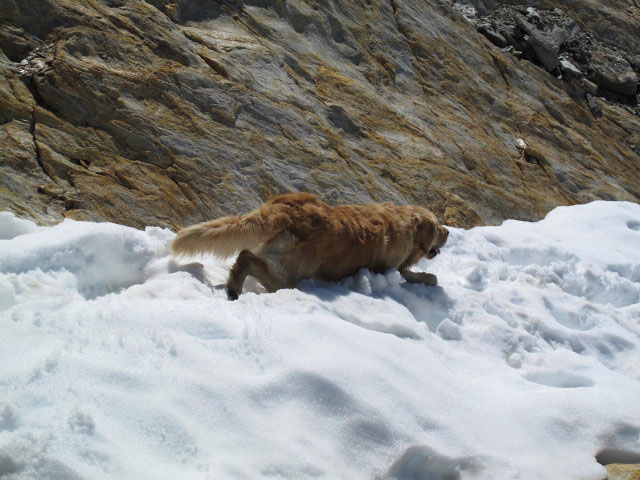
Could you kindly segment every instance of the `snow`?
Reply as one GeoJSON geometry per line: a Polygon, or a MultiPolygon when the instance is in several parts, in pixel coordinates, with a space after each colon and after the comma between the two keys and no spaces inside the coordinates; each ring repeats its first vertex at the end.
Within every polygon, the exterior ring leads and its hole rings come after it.
{"type": "Polygon", "coordinates": [[[11,239],[19,235],[35,232],[39,229],[36,225],[29,221],[18,218],[12,213],[8,212],[0,212],[0,240],[11,239]]]}
{"type": "Polygon", "coordinates": [[[0,212],[0,341],[0,477],[4,479],[386,479],[603,479],[607,473],[597,461],[638,461],[640,453],[640,205],[622,202],[595,202],[587,205],[557,208],[538,223],[507,221],[502,226],[452,230],[441,256],[418,267],[438,275],[440,286],[407,285],[396,271],[381,276],[364,271],[335,285],[303,281],[299,288],[266,295],[255,285],[236,302],[228,301],[222,288],[228,265],[206,258],[182,266],[167,255],[173,233],[152,226],[143,231],[117,225],[67,221],[52,227],[40,227],[0,212]]]}

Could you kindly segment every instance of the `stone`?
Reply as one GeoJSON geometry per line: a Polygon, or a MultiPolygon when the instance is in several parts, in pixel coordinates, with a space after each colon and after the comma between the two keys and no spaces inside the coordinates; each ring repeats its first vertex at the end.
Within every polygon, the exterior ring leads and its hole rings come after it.
{"type": "Polygon", "coordinates": [[[586,92],[584,84],[584,79],[582,71],[566,58],[560,57],[560,64],[559,68],[563,79],[573,89],[573,93],[577,96],[583,96],[586,92]]]}
{"type": "Polygon", "coordinates": [[[626,59],[632,68],[636,72],[640,71],[640,54],[634,55],[630,54],[626,56],[626,59]]]}
{"type": "Polygon", "coordinates": [[[588,107],[595,117],[601,117],[602,115],[602,107],[600,102],[596,97],[592,95],[587,93],[586,95],[586,99],[588,107]]]}
{"type": "Polygon", "coordinates": [[[636,132],[638,133],[633,134],[628,137],[626,142],[633,151],[640,155],[640,132],[636,132]]]}
{"type": "Polygon", "coordinates": [[[606,480],[640,480],[640,464],[610,464],[605,466],[608,475],[606,480]]]}
{"type": "Polygon", "coordinates": [[[507,47],[508,43],[502,35],[491,28],[478,29],[478,31],[484,35],[489,41],[500,48],[504,48],[507,47]]]}
{"type": "Polygon", "coordinates": [[[474,6],[460,3],[454,3],[453,8],[461,13],[467,20],[471,20],[477,17],[477,11],[474,6]]]}
{"type": "Polygon", "coordinates": [[[596,49],[592,54],[592,59],[591,66],[593,71],[589,78],[600,86],[606,89],[624,96],[633,96],[637,93],[638,87],[638,77],[625,58],[610,51],[602,49],[596,49]]]}
{"type": "Polygon", "coordinates": [[[527,41],[535,53],[537,58],[548,71],[554,71],[559,65],[559,46],[557,40],[553,37],[542,31],[538,30],[523,17],[519,14],[516,18],[516,24],[528,37],[527,41]]]}
{"type": "MultiPolygon", "coordinates": [[[[616,1],[584,0],[537,0],[530,3],[536,7],[539,13],[543,13],[549,10],[559,16],[565,16],[574,19],[583,29],[593,33],[599,42],[611,45],[615,45],[621,50],[631,55],[640,55],[640,34],[637,11],[635,15],[630,15],[627,10],[628,5],[633,2],[616,1]]],[[[485,11],[500,9],[506,5],[513,9],[522,4],[522,0],[472,0],[471,3],[477,8],[481,4],[485,11]]]]}
{"type": "Polygon", "coordinates": [[[535,8],[531,7],[527,7],[526,10],[526,14],[527,18],[534,20],[539,20],[540,18],[540,16],[538,12],[535,8]]]}
{"type": "MultiPolygon", "coordinates": [[[[580,28],[576,20],[568,16],[560,8],[540,9],[518,5],[509,6],[501,3],[493,6],[496,9],[476,19],[479,31],[483,33],[493,26],[498,30],[513,49],[508,50],[522,58],[542,65],[557,78],[565,82],[565,88],[569,95],[575,98],[583,97],[586,93],[603,96],[607,102],[618,105],[636,116],[638,99],[634,98],[637,91],[637,80],[640,69],[636,66],[638,55],[632,51],[622,51],[616,46],[580,28]],[[556,69],[556,55],[560,63],[556,69]],[[522,53],[517,54],[517,48],[521,49],[522,53]]],[[[617,38],[619,42],[625,39],[617,38]]]]}
{"type": "Polygon", "coordinates": [[[524,152],[524,150],[528,147],[528,143],[523,139],[519,138],[513,141],[519,151],[524,152]]]}
{"type": "Polygon", "coordinates": [[[568,60],[563,58],[561,58],[560,62],[560,66],[563,73],[564,74],[569,74],[575,76],[581,76],[582,74],[581,70],[568,60]]]}
{"type": "Polygon", "coordinates": [[[598,90],[598,85],[585,78],[584,80],[583,78],[583,84],[586,92],[592,95],[596,95],[598,90]]]}
{"type": "Polygon", "coordinates": [[[545,31],[549,38],[551,43],[556,45],[560,50],[568,40],[581,31],[575,20],[562,16],[559,18],[548,21],[554,22],[550,26],[545,29],[545,31]]]}

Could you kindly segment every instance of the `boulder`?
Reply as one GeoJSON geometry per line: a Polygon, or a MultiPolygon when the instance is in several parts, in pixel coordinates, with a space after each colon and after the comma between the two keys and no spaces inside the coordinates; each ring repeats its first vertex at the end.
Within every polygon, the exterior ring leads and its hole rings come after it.
{"type": "Polygon", "coordinates": [[[598,85],[585,78],[583,80],[583,85],[586,93],[588,93],[592,95],[597,95],[598,85]]]}
{"type": "Polygon", "coordinates": [[[589,108],[593,115],[597,118],[602,116],[602,106],[600,101],[596,97],[587,92],[586,97],[587,104],[589,108]]]}
{"type": "Polygon", "coordinates": [[[554,71],[559,65],[559,59],[558,55],[560,50],[558,38],[550,35],[543,31],[538,30],[521,15],[516,15],[516,24],[528,37],[527,41],[535,53],[537,58],[548,71],[554,71]]]}
{"type": "Polygon", "coordinates": [[[582,76],[581,70],[572,63],[572,62],[565,58],[560,58],[560,66],[562,71],[564,75],[568,75],[576,77],[582,76]]]}
{"type": "Polygon", "coordinates": [[[605,466],[608,475],[606,480],[640,480],[640,464],[610,464],[605,466]]]}
{"type": "Polygon", "coordinates": [[[499,33],[490,27],[484,26],[482,27],[478,27],[478,31],[484,35],[489,41],[500,48],[504,48],[507,47],[508,43],[504,36],[499,33]]]}
{"type": "Polygon", "coordinates": [[[592,59],[591,64],[592,72],[589,78],[601,87],[605,89],[624,96],[633,96],[637,93],[638,87],[638,77],[627,60],[620,55],[608,50],[601,48],[592,52],[592,59]]]}

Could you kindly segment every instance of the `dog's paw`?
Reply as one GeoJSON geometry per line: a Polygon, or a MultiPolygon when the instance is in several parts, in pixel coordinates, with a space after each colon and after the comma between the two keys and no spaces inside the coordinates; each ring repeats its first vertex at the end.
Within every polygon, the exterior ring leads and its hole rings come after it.
{"type": "Polygon", "coordinates": [[[420,272],[415,272],[411,281],[414,283],[418,283],[430,286],[437,286],[437,279],[436,275],[430,273],[420,272]]]}
{"type": "Polygon", "coordinates": [[[427,273],[422,273],[420,276],[420,283],[430,286],[436,286],[437,284],[437,277],[435,274],[427,273]]]}
{"type": "Polygon", "coordinates": [[[436,275],[429,273],[421,272],[405,271],[401,273],[407,282],[412,283],[417,283],[426,285],[431,286],[437,286],[437,279],[436,275]]]}

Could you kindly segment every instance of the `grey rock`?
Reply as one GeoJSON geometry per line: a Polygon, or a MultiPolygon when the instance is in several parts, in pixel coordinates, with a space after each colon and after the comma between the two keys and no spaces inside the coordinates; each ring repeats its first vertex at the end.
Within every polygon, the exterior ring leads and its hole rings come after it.
{"type": "Polygon", "coordinates": [[[540,16],[538,12],[535,8],[531,7],[527,7],[526,10],[526,17],[532,20],[539,20],[540,16]]]}
{"type": "Polygon", "coordinates": [[[332,125],[347,134],[362,134],[361,127],[348,115],[343,107],[339,105],[328,105],[328,113],[327,117],[332,125]]]}
{"type": "Polygon", "coordinates": [[[587,105],[595,117],[601,117],[602,115],[602,107],[600,101],[594,96],[590,94],[586,94],[587,105]]]}
{"type": "Polygon", "coordinates": [[[476,20],[483,35],[494,24],[508,44],[514,47],[513,51],[522,50],[521,58],[541,64],[552,74],[566,83],[566,89],[572,97],[581,97],[586,93],[602,95],[609,103],[619,105],[635,115],[637,110],[634,106],[640,101],[634,98],[637,92],[637,81],[640,69],[636,66],[638,55],[631,52],[623,52],[617,47],[600,39],[591,32],[582,30],[576,21],[557,8],[549,9],[539,9],[520,5],[508,6],[501,3],[495,10],[476,20]]]}
{"type": "Polygon", "coordinates": [[[455,2],[453,6],[454,10],[460,12],[466,19],[471,20],[477,18],[477,11],[475,7],[471,5],[462,3],[455,2]]]}
{"type": "Polygon", "coordinates": [[[636,72],[640,72],[640,54],[636,55],[632,55],[630,54],[626,56],[626,59],[630,65],[636,72]]]}
{"type": "Polygon", "coordinates": [[[606,89],[624,96],[634,96],[638,88],[638,77],[625,58],[610,51],[602,49],[596,49],[592,54],[592,59],[591,66],[593,70],[590,79],[602,87],[606,89]]]}
{"type": "Polygon", "coordinates": [[[557,46],[560,50],[569,38],[570,38],[580,30],[575,21],[570,20],[563,25],[556,24],[552,24],[550,29],[546,30],[545,32],[549,39],[552,44],[557,46]]]}
{"type": "Polygon", "coordinates": [[[497,32],[491,28],[479,28],[478,31],[484,35],[489,41],[500,48],[504,48],[507,47],[508,43],[504,36],[497,32]]]}
{"type": "Polygon", "coordinates": [[[583,78],[583,85],[585,89],[586,92],[592,95],[596,95],[598,90],[598,85],[593,82],[585,78],[584,80],[583,78]]]}
{"type": "Polygon", "coordinates": [[[557,39],[542,31],[538,30],[522,16],[518,14],[516,21],[517,26],[529,37],[527,41],[534,51],[538,59],[548,71],[554,71],[559,65],[559,45],[557,39]]]}
{"type": "Polygon", "coordinates": [[[571,87],[573,89],[574,95],[581,96],[586,93],[582,71],[571,62],[565,58],[560,58],[560,70],[562,77],[571,87]]]}
{"type": "Polygon", "coordinates": [[[627,464],[616,463],[612,464],[605,465],[607,472],[607,480],[636,480],[640,478],[640,464],[627,464]]]}
{"type": "MultiPolygon", "coordinates": [[[[600,0],[536,0],[528,4],[537,8],[540,13],[547,9],[559,16],[563,15],[575,19],[582,28],[593,33],[595,37],[605,44],[617,45],[621,50],[632,55],[640,55],[640,23],[638,19],[639,9],[635,8],[634,14],[629,14],[628,9],[631,2],[624,0],[612,0],[604,2],[600,0]]],[[[472,0],[471,2],[477,9],[480,4],[488,12],[501,8],[507,5],[514,9],[523,3],[522,0],[472,0]]]]}
{"type": "Polygon", "coordinates": [[[582,74],[581,70],[568,60],[564,58],[561,58],[560,62],[560,66],[563,73],[563,74],[567,75],[566,74],[574,76],[581,76],[582,74]]]}

